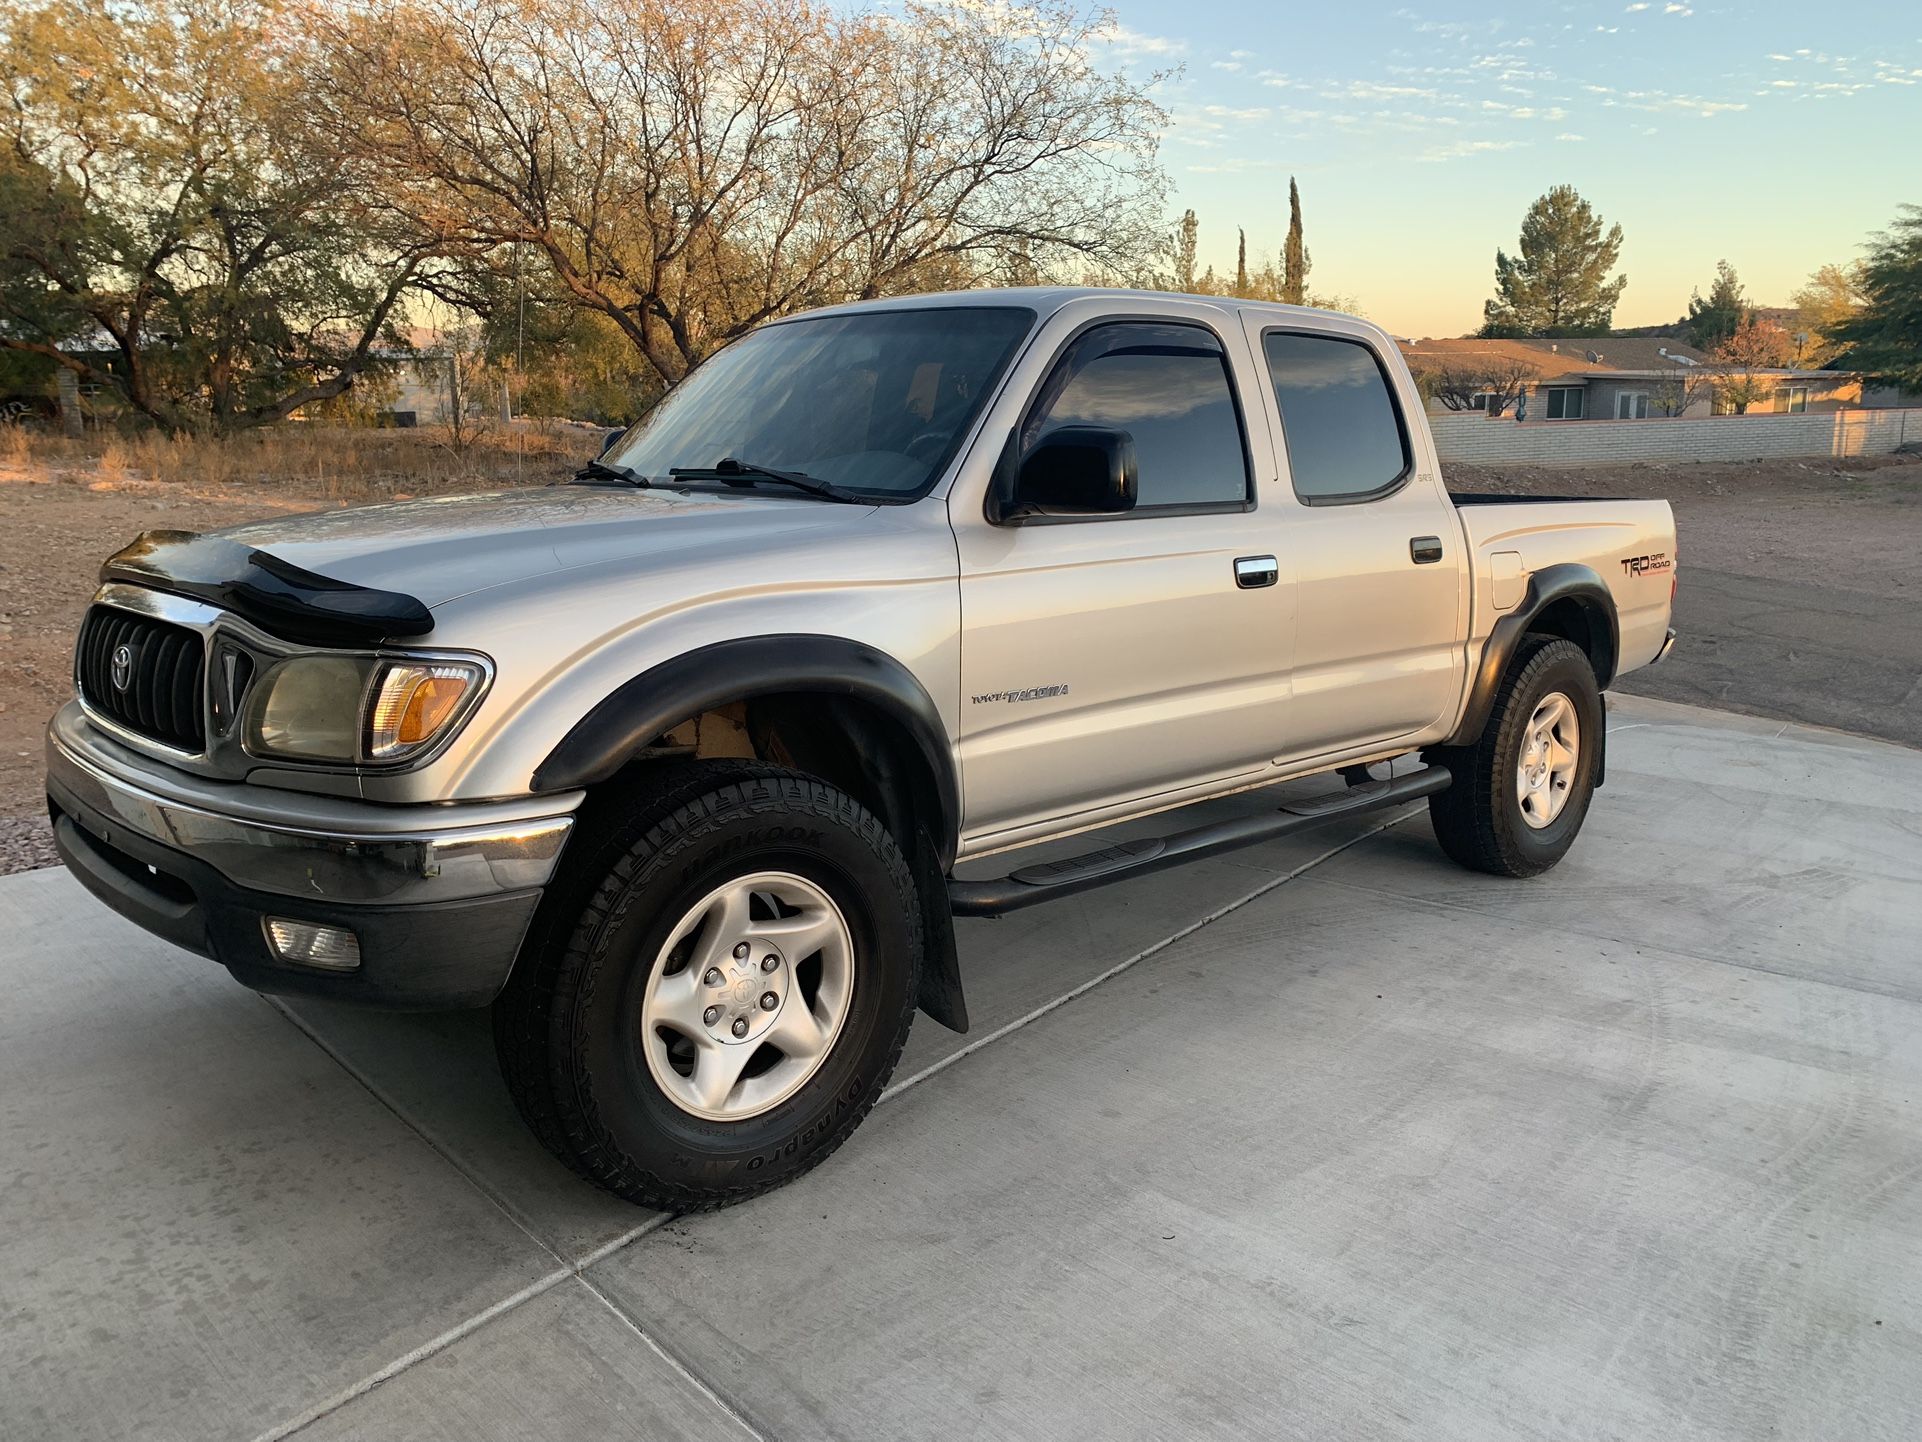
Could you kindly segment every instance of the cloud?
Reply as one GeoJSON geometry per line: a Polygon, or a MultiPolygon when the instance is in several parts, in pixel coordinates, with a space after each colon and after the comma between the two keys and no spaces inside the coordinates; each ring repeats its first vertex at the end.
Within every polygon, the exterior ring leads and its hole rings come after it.
{"type": "Polygon", "coordinates": [[[1679,3],[1670,3],[1665,6],[1663,14],[1678,14],[1684,16],[1693,15],[1693,9],[1687,5],[1679,3]]]}
{"type": "Polygon", "coordinates": [[[1529,142],[1513,139],[1495,140],[1491,139],[1462,140],[1449,145],[1432,149],[1418,158],[1422,163],[1438,163],[1480,154],[1503,152],[1525,147],[1529,142]]]}
{"type": "Polygon", "coordinates": [[[1233,73],[1241,71],[1243,67],[1242,62],[1234,60],[1217,60],[1209,63],[1212,69],[1233,73]]]}
{"type": "Polygon", "coordinates": [[[1672,111],[1693,113],[1705,118],[1748,109],[1747,101],[1725,101],[1704,97],[1655,91],[1628,91],[1618,100],[1610,99],[1603,103],[1610,106],[1620,105],[1630,109],[1653,112],[1672,111]]]}
{"type": "Polygon", "coordinates": [[[1576,143],[1585,141],[1585,137],[1578,134],[1563,132],[1554,138],[1559,142],[1563,142],[1576,143]]]}
{"type": "Polygon", "coordinates": [[[1637,3],[1633,3],[1629,4],[1625,7],[1626,13],[1634,13],[1648,10],[1650,6],[1649,0],[1637,0],[1637,3]]]}
{"type": "Polygon", "coordinates": [[[1139,32],[1115,21],[1106,27],[1095,36],[1100,42],[1121,55],[1175,56],[1186,51],[1186,41],[1139,32]]]}

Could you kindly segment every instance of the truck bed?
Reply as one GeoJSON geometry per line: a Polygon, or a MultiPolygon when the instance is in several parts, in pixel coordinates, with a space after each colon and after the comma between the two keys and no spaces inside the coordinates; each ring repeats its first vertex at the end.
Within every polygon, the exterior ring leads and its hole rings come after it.
{"type": "Polygon", "coordinates": [[[1647,664],[1660,653],[1667,637],[1676,561],[1676,529],[1668,501],[1471,493],[1452,493],[1473,563],[1471,645],[1488,635],[1501,614],[1519,602],[1530,574],[1552,565],[1571,563],[1590,567],[1610,590],[1617,608],[1619,627],[1618,675],[1647,664]]]}

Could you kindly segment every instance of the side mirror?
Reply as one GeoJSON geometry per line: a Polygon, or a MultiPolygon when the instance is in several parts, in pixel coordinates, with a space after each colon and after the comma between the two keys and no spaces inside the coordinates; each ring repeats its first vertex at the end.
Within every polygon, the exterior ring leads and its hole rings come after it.
{"type": "Polygon", "coordinates": [[[1025,516],[1087,516],[1126,513],[1134,508],[1138,491],[1138,465],[1132,436],[1126,431],[1101,427],[1071,426],[1051,430],[1021,459],[995,521],[1018,519],[1025,516]]]}
{"type": "Polygon", "coordinates": [[[596,458],[604,458],[625,433],[625,429],[617,427],[606,432],[596,458]]]}

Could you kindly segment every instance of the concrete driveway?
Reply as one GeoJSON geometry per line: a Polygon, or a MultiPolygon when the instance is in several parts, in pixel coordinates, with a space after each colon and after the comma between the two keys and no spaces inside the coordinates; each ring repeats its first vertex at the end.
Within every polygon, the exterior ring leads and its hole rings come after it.
{"type": "Polygon", "coordinates": [[[974,1035],[919,1024],[889,1098],[838,1156],[797,1185],[747,1206],[682,1222],[635,1211],[578,1183],[523,1134],[497,1081],[483,1016],[393,1017],[256,998],[208,963],[136,933],[53,870],[0,879],[0,1437],[1297,1437],[1914,1437],[1922,1422],[1922,754],[1889,745],[1629,698],[1614,709],[1609,781],[1570,860],[1527,884],[1466,875],[1438,857],[1423,817],[1356,822],[991,923],[963,923],[974,1035]]]}

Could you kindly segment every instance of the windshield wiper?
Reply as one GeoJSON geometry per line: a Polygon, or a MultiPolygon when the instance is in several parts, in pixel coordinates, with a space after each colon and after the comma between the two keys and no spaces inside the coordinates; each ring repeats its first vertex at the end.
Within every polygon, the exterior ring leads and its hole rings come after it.
{"type": "Polygon", "coordinates": [[[647,487],[652,484],[647,478],[625,467],[610,465],[596,458],[590,461],[573,476],[573,483],[610,480],[637,487],[647,487]]]}
{"type": "Polygon", "coordinates": [[[867,500],[820,479],[798,472],[784,470],[744,461],[731,456],[722,458],[714,467],[671,467],[669,474],[678,479],[717,479],[731,485],[746,486],[758,479],[769,480],[824,499],[845,503],[868,504],[867,500]]]}

